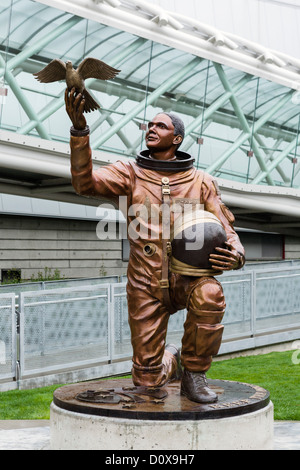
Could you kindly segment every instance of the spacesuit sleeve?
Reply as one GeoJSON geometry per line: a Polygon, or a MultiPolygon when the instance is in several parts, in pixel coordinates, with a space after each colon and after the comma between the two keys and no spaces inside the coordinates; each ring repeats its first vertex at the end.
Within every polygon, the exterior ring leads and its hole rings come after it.
{"type": "Polygon", "coordinates": [[[240,255],[240,260],[238,268],[239,270],[245,263],[245,251],[243,246],[240,241],[239,237],[235,231],[233,225],[235,221],[235,217],[232,213],[223,202],[221,198],[221,194],[217,182],[211,176],[206,174],[204,177],[202,187],[202,201],[204,205],[204,209],[214,214],[221,222],[225,230],[227,236],[227,240],[240,255]]]}
{"type": "Polygon", "coordinates": [[[76,192],[81,195],[95,197],[99,196],[111,199],[116,199],[120,196],[127,195],[131,193],[133,177],[131,165],[127,162],[117,162],[114,164],[108,165],[93,171],[92,154],[89,142],[89,135],[79,137],[71,135],[70,145],[71,151],[71,164],[72,184],[76,192]]]}

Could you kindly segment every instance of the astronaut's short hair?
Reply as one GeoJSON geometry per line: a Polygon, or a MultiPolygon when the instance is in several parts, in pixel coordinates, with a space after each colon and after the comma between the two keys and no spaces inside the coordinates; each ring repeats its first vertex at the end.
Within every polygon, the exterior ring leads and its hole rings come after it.
{"type": "MultiPolygon", "coordinates": [[[[168,116],[171,120],[174,127],[174,136],[181,135],[183,141],[185,134],[185,126],[182,120],[179,116],[174,113],[163,112],[158,114],[164,114],[168,116]]],[[[182,144],[180,143],[177,148],[182,144]]]]}

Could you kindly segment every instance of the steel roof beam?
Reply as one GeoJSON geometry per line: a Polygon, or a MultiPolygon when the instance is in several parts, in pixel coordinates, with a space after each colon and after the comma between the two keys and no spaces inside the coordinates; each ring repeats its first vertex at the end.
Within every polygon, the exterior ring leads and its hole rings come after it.
{"type": "Polygon", "coordinates": [[[203,114],[199,115],[196,119],[187,126],[185,136],[189,136],[201,123],[209,119],[212,115],[214,113],[229,100],[233,93],[235,93],[243,87],[247,83],[253,78],[249,75],[246,75],[241,79],[233,86],[231,90],[226,92],[216,100],[205,110],[203,114]]]}
{"type": "MultiPolygon", "coordinates": [[[[112,82],[108,83],[99,81],[95,81],[89,84],[90,88],[94,90],[106,93],[108,89],[110,94],[140,101],[145,98],[145,93],[142,89],[133,90],[131,86],[127,89],[125,85],[121,87],[117,82],[112,82]]],[[[179,101],[172,101],[171,103],[169,98],[162,96],[160,96],[157,101],[157,105],[163,109],[167,108],[171,105],[173,110],[177,112],[193,116],[195,119],[190,125],[196,129],[197,126],[201,124],[202,117],[199,115],[200,109],[195,106],[191,106],[179,101]],[[199,121],[195,121],[199,118],[199,121]]],[[[63,94],[62,92],[61,98],[56,98],[43,109],[38,115],[40,122],[46,119],[64,105],[63,94]]],[[[237,120],[235,124],[232,120],[238,119],[234,116],[230,117],[223,117],[215,115],[214,121],[229,125],[231,126],[240,127],[240,123],[237,120]]],[[[30,132],[35,126],[34,122],[29,121],[20,128],[18,130],[19,133],[26,134],[30,132]]],[[[260,133],[273,138],[274,131],[263,126],[260,130],[260,133]]],[[[212,104],[218,106],[217,100],[221,100],[219,108],[224,104],[223,99],[227,102],[225,93],[212,104]]],[[[285,131],[284,139],[290,141],[293,137],[288,135],[288,132],[285,131]]],[[[30,65],[30,74],[37,69],[30,65]]],[[[253,77],[250,75],[246,75],[250,81],[253,77]]],[[[237,92],[234,84],[232,87],[235,93],[237,92]]],[[[188,127],[187,129],[187,135],[189,134],[188,127]]],[[[24,63],[27,64],[28,60],[24,63]]],[[[26,65],[24,69],[27,69],[26,65]]]]}
{"type": "MultiPolygon", "coordinates": [[[[133,90],[131,83],[128,89],[125,85],[121,87],[116,81],[111,82],[108,84],[102,81],[97,81],[89,85],[91,89],[105,93],[108,93],[119,97],[124,96],[130,100],[141,101],[147,92],[139,89],[133,90]]],[[[194,101],[190,104],[186,104],[183,100],[182,102],[165,96],[160,96],[157,100],[157,105],[163,109],[172,107],[172,111],[192,116],[196,119],[200,118],[197,125],[201,124],[201,118],[199,114],[201,111],[201,104],[194,101]]],[[[217,107],[217,101],[226,97],[225,93],[208,106],[213,106],[216,104],[217,108],[215,112],[220,114],[218,117],[217,113],[214,118],[215,122],[241,129],[240,122],[234,114],[230,115],[225,109],[221,110],[222,105],[217,107]]],[[[282,131],[282,135],[286,141],[290,142],[293,138],[294,134],[294,129],[290,128],[282,129],[282,126],[280,126],[275,123],[271,123],[275,130],[265,125],[260,127],[259,132],[266,136],[275,139],[279,131],[282,131]]],[[[253,77],[253,76],[246,74],[241,80],[243,81],[248,76],[250,81],[253,77]]],[[[241,89],[243,84],[241,83],[241,89]]],[[[192,126],[194,121],[190,125],[192,126]]]]}
{"type": "MultiPolygon", "coordinates": [[[[84,19],[76,16],[73,16],[65,22],[46,35],[41,39],[37,41],[31,46],[29,46],[11,59],[7,62],[6,67],[7,70],[11,70],[19,66],[27,59],[41,50],[52,41],[57,38],[62,34],[69,30],[78,23],[84,19]]],[[[0,77],[4,75],[4,70],[0,70],[0,77]]]]}
{"type": "Polygon", "coordinates": [[[179,14],[171,13],[159,8],[156,16],[149,10],[154,8],[147,1],[147,9],[137,7],[137,0],[118,0],[118,6],[114,7],[106,3],[100,3],[96,4],[92,1],[82,2],[82,0],[37,0],[41,3],[91,19],[100,23],[124,30],[130,33],[141,36],[186,52],[198,55],[204,58],[236,68],[243,71],[296,89],[300,89],[299,75],[300,61],[281,53],[268,50],[260,45],[230,34],[221,32],[199,22],[193,18],[189,18],[179,14]],[[176,28],[174,20],[182,26],[176,28]]]}
{"type": "MultiPolygon", "coordinates": [[[[131,143],[127,138],[121,129],[119,129],[116,133],[127,149],[131,148],[131,143]]],[[[106,120],[107,122],[111,127],[115,125],[115,122],[110,115],[110,113],[105,113],[104,117],[104,121],[106,120]]],[[[101,104],[99,101],[100,109],[98,110],[100,114],[101,112],[102,114],[101,108],[101,104]]]]}
{"type": "Polygon", "coordinates": [[[147,106],[151,105],[160,95],[164,93],[178,82],[183,77],[191,70],[197,66],[201,60],[197,56],[185,66],[181,68],[178,72],[174,74],[168,79],[160,86],[140,103],[136,106],[130,111],[113,126],[107,131],[98,139],[93,143],[93,148],[98,148],[116,133],[120,129],[140,113],[147,106]]]}
{"type": "MultiPolygon", "coordinates": [[[[39,120],[43,121],[49,117],[53,114],[60,108],[64,106],[64,96],[65,90],[62,90],[60,98],[55,98],[40,111],[37,115],[39,120]]],[[[139,38],[125,48],[110,61],[110,66],[116,66],[125,58],[131,53],[137,50],[140,46],[144,44],[146,40],[142,38],[139,38]]],[[[30,121],[20,128],[18,132],[24,134],[29,133],[35,126],[34,121],[30,121]]],[[[84,83],[88,86],[95,82],[95,79],[89,79],[84,83]]]]}
{"type": "Polygon", "coordinates": [[[120,97],[110,106],[110,110],[101,111],[102,113],[100,117],[93,123],[89,126],[90,128],[90,134],[92,134],[107,118],[114,111],[127,99],[124,97],[120,97]]]}
{"type": "MultiPolygon", "coordinates": [[[[245,133],[247,134],[249,142],[253,149],[254,154],[260,167],[264,171],[266,171],[266,165],[261,151],[255,140],[255,135],[253,131],[254,122],[251,129],[234,93],[225,73],[222,66],[220,64],[214,63],[215,68],[221,82],[224,87],[225,91],[231,92],[231,95],[229,99],[238,118],[245,133]]],[[[267,172],[266,177],[268,184],[273,186],[274,182],[267,172]]]]}
{"type": "Polygon", "coordinates": [[[260,173],[252,182],[252,184],[258,184],[269,174],[281,163],[283,159],[287,157],[289,153],[293,151],[299,144],[299,138],[297,134],[297,137],[283,150],[281,152],[272,162],[272,163],[267,166],[266,170],[260,173]]]}
{"type": "MultiPolygon", "coordinates": [[[[275,159],[274,155],[276,151],[280,145],[283,141],[282,137],[276,141],[276,142],[272,149],[269,149],[265,150],[266,155],[266,159],[265,162],[272,161],[275,159]]],[[[286,176],[285,172],[281,169],[280,165],[279,165],[275,168],[277,172],[278,172],[284,183],[286,183],[290,182],[290,178],[286,176]]],[[[259,145],[263,148],[264,144],[263,140],[259,134],[256,134],[256,139],[259,145]]],[[[259,174],[260,174],[260,170],[259,172],[255,175],[253,179],[259,174]]]]}
{"type": "MultiPolygon", "coordinates": [[[[224,152],[219,158],[205,170],[209,173],[213,173],[221,167],[221,166],[232,154],[235,151],[247,140],[251,137],[252,133],[245,133],[243,132],[231,147],[224,152]]],[[[290,100],[293,90],[291,90],[286,93],[276,102],[274,106],[263,115],[254,123],[253,130],[254,135],[276,112],[290,100]]]]}
{"type": "MultiPolygon", "coordinates": [[[[44,126],[39,119],[29,100],[28,100],[17,82],[17,81],[12,73],[9,69],[5,69],[5,78],[8,84],[18,100],[27,115],[34,123],[38,133],[39,133],[40,137],[50,140],[51,139],[46,130],[44,126]]],[[[0,64],[5,68],[5,63],[3,58],[0,54],[0,64]]]]}
{"type": "Polygon", "coordinates": [[[52,139],[47,132],[42,122],[43,121],[34,110],[29,101],[26,97],[11,71],[19,66],[22,62],[30,57],[52,41],[68,30],[83,19],[81,18],[73,16],[39,41],[35,42],[33,46],[30,46],[25,49],[16,56],[9,60],[6,64],[2,56],[0,54],[0,63],[2,68],[0,71],[0,77],[4,75],[8,83],[30,120],[31,124],[31,129],[36,128],[40,137],[50,140],[52,139]]]}

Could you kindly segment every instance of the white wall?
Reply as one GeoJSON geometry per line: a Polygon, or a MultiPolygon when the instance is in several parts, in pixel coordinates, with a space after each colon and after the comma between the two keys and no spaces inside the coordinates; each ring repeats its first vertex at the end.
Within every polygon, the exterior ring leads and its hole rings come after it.
{"type": "Polygon", "coordinates": [[[296,58],[300,58],[300,0],[152,0],[150,2],[158,5],[167,10],[179,13],[183,15],[192,17],[204,23],[208,24],[226,32],[232,33],[265,46],[270,49],[282,52],[296,58]]]}

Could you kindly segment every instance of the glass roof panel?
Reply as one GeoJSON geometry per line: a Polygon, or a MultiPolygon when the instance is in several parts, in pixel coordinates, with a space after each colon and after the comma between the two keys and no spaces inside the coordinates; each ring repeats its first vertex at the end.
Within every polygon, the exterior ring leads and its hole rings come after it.
{"type": "Polygon", "coordinates": [[[84,57],[96,57],[120,69],[120,73],[113,81],[87,80],[86,84],[100,105],[100,110],[86,115],[90,126],[92,147],[128,157],[135,155],[144,145],[144,132],[141,125],[161,110],[177,112],[182,118],[186,126],[186,137],[181,149],[194,155],[198,166],[220,177],[249,183],[283,185],[299,187],[300,181],[299,138],[300,93],[272,82],[214,62],[94,21],[82,18],[31,0],[2,0],[0,7],[1,24],[6,26],[0,28],[0,88],[9,90],[6,98],[0,94],[0,128],[45,139],[68,142],[70,121],[64,109],[65,82],[38,83],[32,74],[40,70],[55,58],[72,61],[74,66],[78,65],[84,57]]]}

